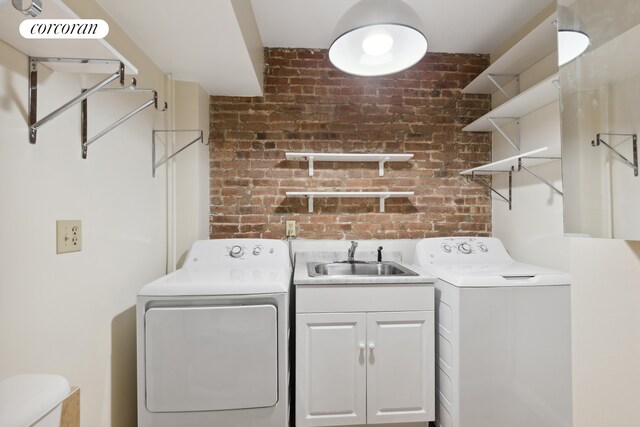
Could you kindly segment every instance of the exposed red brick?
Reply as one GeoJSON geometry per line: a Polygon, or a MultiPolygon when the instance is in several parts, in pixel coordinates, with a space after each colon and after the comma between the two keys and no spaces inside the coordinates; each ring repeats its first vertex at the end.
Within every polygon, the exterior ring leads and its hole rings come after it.
{"type": "Polygon", "coordinates": [[[351,76],[332,68],[325,49],[265,49],[265,97],[211,97],[211,205],[210,234],[211,238],[234,237],[283,238],[285,219],[295,219],[298,224],[298,236],[305,238],[364,239],[415,238],[451,235],[488,235],[491,231],[491,200],[486,189],[459,176],[458,171],[489,161],[491,150],[489,133],[462,133],[462,127],[489,111],[491,98],[486,95],[462,94],[461,89],[488,65],[488,57],[481,55],[428,53],[423,60],[410,69],[392,76],[365,78],[351,76]],[[315,163],[315,177],[308,177],[308,162],[285,161],[286,151],[414,153],[411,162],[386,164],[384,177],[378,177],[378,165],[373,163],[315,163]],[[314,199],[314,213],[308,213],[306,198],[285,198],[285,191],[363,191],[386,190],[416,192],[411,198],[387,199],[385,213],[380,213],[378,198],[314,199]]]}

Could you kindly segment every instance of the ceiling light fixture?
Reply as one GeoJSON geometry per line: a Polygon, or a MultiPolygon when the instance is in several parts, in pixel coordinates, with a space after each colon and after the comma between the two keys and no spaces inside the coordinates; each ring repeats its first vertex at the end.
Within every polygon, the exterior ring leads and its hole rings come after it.
{"type": "Polygon", "coordinates": [[[558,41],[558,65],[562,66],[572,61],[584,53],[590,45],[590,38],[585,32],[581,31],[582,27],[582,23],[576,14],[568,8],[563,6],[558,6],[558,19],[557,23],[558,41]]]}
{"type": "Polygon", "coordinates": [[[401,0],[361,0],[345,12],[336,26],[332,43],[329,49],[329,59],[335,67],[349,74],[361,76],[379,76],[391,74],[407,69],[420,61],[427,51],[427,39],[421,31],[422,23],[414,10],[401,0]]]}
{"type": "Polygon", "coordinates": [[[587,34],[579,31],[571,30],[558,30],[558,65],[562,66],[570,62],[585,52],[589,45],[590,39],[587,34]]]}

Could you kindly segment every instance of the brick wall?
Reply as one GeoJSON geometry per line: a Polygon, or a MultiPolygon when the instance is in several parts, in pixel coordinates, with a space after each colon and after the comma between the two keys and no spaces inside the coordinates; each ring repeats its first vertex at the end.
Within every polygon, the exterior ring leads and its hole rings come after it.
{"type": "Polygon", "coordinates": [[[428,53],[420,63],[408,70],[391,76],[367,78],[349,76],[331,67],[325,50],[265,48],[265,97],[211,97],[211,238],[234,237],[283,238],[285,219],[295,219],[298,225],[298,236],[303,238],[364,239],[414,238],[453,235],[488,235],[491,230],[491,203],[487,190],[459,176],[458,171],[489,161],[491,155],[490,134],[461,132],[464,126],[490,109],[490,96],[461,94],[461,89],[488,65],[487,56],[477,55],[428,53]],[[414,153],[409,163],[387,163],[385,177],[378,177],[378,163],[316,163],[314,177],[308,177],[308,162],[285,161],[286,151],[299,152],[392,153],[414,153]],[[380,214],[378,199],[314,199],[314,213],[307,213],[307,198],[285,198],[285,191],[414,191],[415,195],[408,198],[387,199],[385,212],[380,214]]]}

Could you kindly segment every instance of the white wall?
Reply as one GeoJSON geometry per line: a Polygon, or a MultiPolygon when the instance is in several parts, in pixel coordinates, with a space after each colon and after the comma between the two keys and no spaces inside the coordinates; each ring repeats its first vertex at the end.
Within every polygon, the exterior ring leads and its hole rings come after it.
{"type": "MultiPolygon", "coordinates": [[[[191,82],[175,82],[174,87],[175,118],[174,129],[201,129],[204,133],[204,143],[199,142],[187,148],[175,157],[175,161],[170,161],[169,166],[173,168],[174,178],[173,182],[175,194],[175,259],[171,269],[180,267],[184,261],[187,251],[195,240],[209,239],[209,218],[210,206],[209,177],[209,148],[207,144],[209,139],[209,97],[199,84],[191,82]]],[[[193,132],[175,133],[175,145],[172,152],[179,150],[196,137],[197,133],[193,132]]]]}
{"type": "MultiPolygon", "coordinates": [[[[56,373],[67,377],[73,385],[81,386],[81,413],[83,427],[110,426],[124,427],[136,425],[135,298],[140,287],[166,272],[167,208],[167,177],[165,168],[160,169],[154,179],[151,175],[151,129],[167,129],[166,115],[149,108],[89,147],[88,160],[80,157],[80,107],[76,106],[40,129],[36,145],[29,145],[27,129],[27,56],[0,41],[0,276],[0,378],[23,373],[56,373]],[[57,219],[81,219],[83,228],[82,252],[56,255],[55,228],[57,219]]],[[[138,87],[150,87],[159,91],[161,100],[165,99],[165,76],[92,0],[65,0],[79,16],[106,19],[110,26],[108,41],[139,68],[138,87]]],[[[54,72],[39,66],[39,117],[63,104],[93,82],[105,77],[54,72]]],[[[97,94],[89,100],[89,131],[91,135],[148,99],[149,94],[97,94]]],[[[206,183],[209,173],[200,169],[206,183]]]]}
{"type": "MultiPolygon", "coordinates": [[[[640,298],[640,242],[563,237],[562,199],[558,197],[544,184],[522,172],[514,175],[513,186],[513,211],[508,211],[505,202],[493,199],[493,235],[501,239],[511,254],[518,260],[568,271],[572,277],[573,411],[575,427],[634,426],[640,418],[638,391],[640,387],[640,298]]],[[[521,123],[523,149],[531,149],[560,139],[559,106],[556,102],[523,118],[521,123]]],[[[560,168],[555,164],[538,165],[534,170],[559,187],[562,180],[560,168]]],[[[503,157],[506,142],[494,132],[494,160],[503,157]]],[[[506,191],[505,177],[497,177],[493,180],[499,190],[506,191]]],[[[540,73],[540,68],[526,73],[529,80],[532,73],[540,73]]]]}

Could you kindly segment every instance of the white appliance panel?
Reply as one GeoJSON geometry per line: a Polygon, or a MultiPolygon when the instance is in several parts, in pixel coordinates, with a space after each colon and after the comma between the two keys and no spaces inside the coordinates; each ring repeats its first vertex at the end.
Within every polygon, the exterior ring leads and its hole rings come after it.
{"type": "Polygon", "coordinates": [[[150,412],[208,411],[266,407],[274,406],[278,401],[278,361],[277,308],[272,305],[238,305],[234,306],[223,306],[150,308],[145,314],[146,405],[150,412]]]}
{"type": "Polygon", "coordinates": [[[436,386],[437,390],[436,425],[442,427],[572,427],[570,292],[570,276],[562,272],[516,262],[507,253],[499,240],[493,238],[457,237],[425,239],[417,243],[415,263],[438,277],[435,290],[436,323],[436,386]]]}
{"type": "Polygon", "coordinates": [[[481,427],[571,427],[571,419],[570,286],[550,287],[502,288],[453,290],[460,292],[459,321],[459,344],[460,414],[459,424],[453,425],[481,427]]]}

